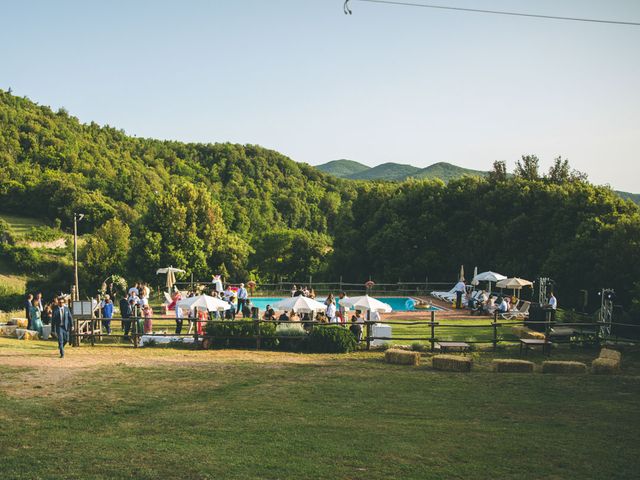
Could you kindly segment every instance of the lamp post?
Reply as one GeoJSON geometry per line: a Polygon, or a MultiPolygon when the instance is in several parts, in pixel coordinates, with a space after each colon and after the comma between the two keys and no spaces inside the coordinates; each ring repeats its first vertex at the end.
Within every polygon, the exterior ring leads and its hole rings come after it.
{"type": "Polygon", "coordinates": [[[84,214],[74,213],[74,271],[75,299],[76,301],[80,300],[79,290],[78,269],[78,265],[77,232],[77,223],[84,218],[84,214]]]}

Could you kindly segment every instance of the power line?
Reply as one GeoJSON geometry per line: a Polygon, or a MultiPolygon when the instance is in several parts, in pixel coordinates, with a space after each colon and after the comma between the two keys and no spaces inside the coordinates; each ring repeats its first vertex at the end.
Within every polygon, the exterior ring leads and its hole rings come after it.
{"type": "MultiPolygon", "coordinates": [[[[467,12],[478,13],[512,16],[557,20],[609,24],[636,26],[640,26],[640,22],[623,21],[599,19],[574,17],[570,17],[547,15],[523,13],[519,12],[503,11],[479,9],[416,3],[387,0],[355,0],[353,1],[383,4],[398,6],[416,7],[467,12]]],[[[345,13],[351,14],[348,4],[350,0],[346,0],[344,6],[345,13]]]]}

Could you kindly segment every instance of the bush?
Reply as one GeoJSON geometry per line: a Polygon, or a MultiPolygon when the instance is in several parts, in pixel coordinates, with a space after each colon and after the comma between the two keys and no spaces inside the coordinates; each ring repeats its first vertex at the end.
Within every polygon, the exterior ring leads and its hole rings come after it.
{"type": "Polygon", "coordinates": [[[279,349],[286,351],[300,351],[306,339],[307,332],[304,329],[301,324],[281,324],[276,327],[275,334],[279,337],[293,337],[291,338],[278,338],[279,344],[279,349]]]}
{"type": "Polygon", "coordinates": [[[5,285],[0,285],[0,310],[5,311],[20,310],[24,305],[24,293],[15,290],[5,285]]]}
{"type": "Polygon", "coordinates": [[[356,349],[357,343],[357,339],[347,328],[337,325],[315,326],[307,338],[307,348],[310,352],[321,353],[347,353],[356,349]]]}
{"type": "MultiPolygon", "coordinates": [[[[262,337],[274,337],[276,334],[276,328],[275,324],[260,323],[244,319],[242,320],[236,320],[208,322],[206,328],[206,335],[212,337],[212,344],[213,348],[247,348],[256,346],[256,339],[259,330],[262,337]]],[[[278,340],[274,338],[262,338],[261,343],[261,348],[275,348],[278,344],[278,340]]]]}
{"type": "Polygon", "coordinates": [[[426,351],[427,347],[423,344],[419,342],[413,342],[411,345],[411,350],[415,352],[422,352],[426,351]]]}
{"type": "Polygon", "coordinates": [[[0,253],[4,253],[8,258],[12,267],[20,273],[33,273],[38,272],[41,266],[42,259],[38,252],[34,249],[24,246],[12,246],[8,244],[3,244],[0,253]]]}
{"type": "Polygon", "coordinates": [[[54,241],[63,236],[63,234],[61,231],[48,226],[38,226],[36,227],[31,227],[25,236],[27,240],[42,242],[47,242],[54,241]]]}

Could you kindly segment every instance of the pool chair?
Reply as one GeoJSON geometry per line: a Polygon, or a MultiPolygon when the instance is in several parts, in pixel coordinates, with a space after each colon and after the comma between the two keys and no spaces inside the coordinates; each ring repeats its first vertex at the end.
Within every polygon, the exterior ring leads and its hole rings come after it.
{"type": "Polygon", "coordinates": [[[519,309],[510,311],[500,314],[501,319],[517,319],[521,318],[523,319],[527,317],[529,313],[531,302],[524,301],[519,309]]]}

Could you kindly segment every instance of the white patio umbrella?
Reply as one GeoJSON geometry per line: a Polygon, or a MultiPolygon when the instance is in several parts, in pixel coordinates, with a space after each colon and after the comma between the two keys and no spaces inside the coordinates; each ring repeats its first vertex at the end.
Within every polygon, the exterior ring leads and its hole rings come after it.
{"type": "Polygon", "coordinates": [[[463,281],[465,280],[464,273],[464,265],[461,265],[460,270],[459,277],[459,281],[463,281]]]}
{"type": "Polygon", "coordinates": [[[294,297],[288,297],[280,301],[273,305],[274,308],[281,311],[293,311],[297,313],[309,313],[326,310],[326,305],[313,299],[301,295],[294,297]]]}
{"type": "Polygon", "coordinates": [[[515,296],[515,289],[520,290],[524,287],[533,287],[533,282],[516,277],[508,278],[499,281],[496,285],[497,287],[502,288],[509,288],[513,289],[513,292],[515,296]]]}
{"type": "Polygon", "coordinates": [[[471,285],[476,286],[479,284],[479,280],[476,278],[478,274],[477,269],[478,271],[477,266],[474,268],[473,278],[471,282],[471,285]]]}
{"type": "Polygon", "coordinates": [[[377,312],[388,313],[392,311],[392,307],[391,306],[376,299],[367,295],[363,296],[353,297],[341,300],[341,305],[354,308],[356,310],[362,310],[373,311],[377,312]]]}
{"type": "Polygon", "coordinates": [[[205,294],[183,299],[178,302],[177,305],[190,310],[194,308],[202,308],[208,311],[222,311],[231,309],[232,307],[229,303],[214,297],[205,294]]]}
{"type": "Polygon", "coordinates": [[[185,273],[185,270],[184,270],[170,266],[169,267],[161,268],[156,271],[156,274],[167,274],[166,286],[170,291],[176,281],[175,273],[185,273]]]}
{"type": "Polygon", "coordinates": [[[507,279],[507,277],[501,274],[491,271],[487,271],[479,274],[474,275],[472,283],[475,281],[479,282],[481,281],[485,281],[489,282],[489,291],[491,291],[491,282],[498,282],[507,279]]]}

